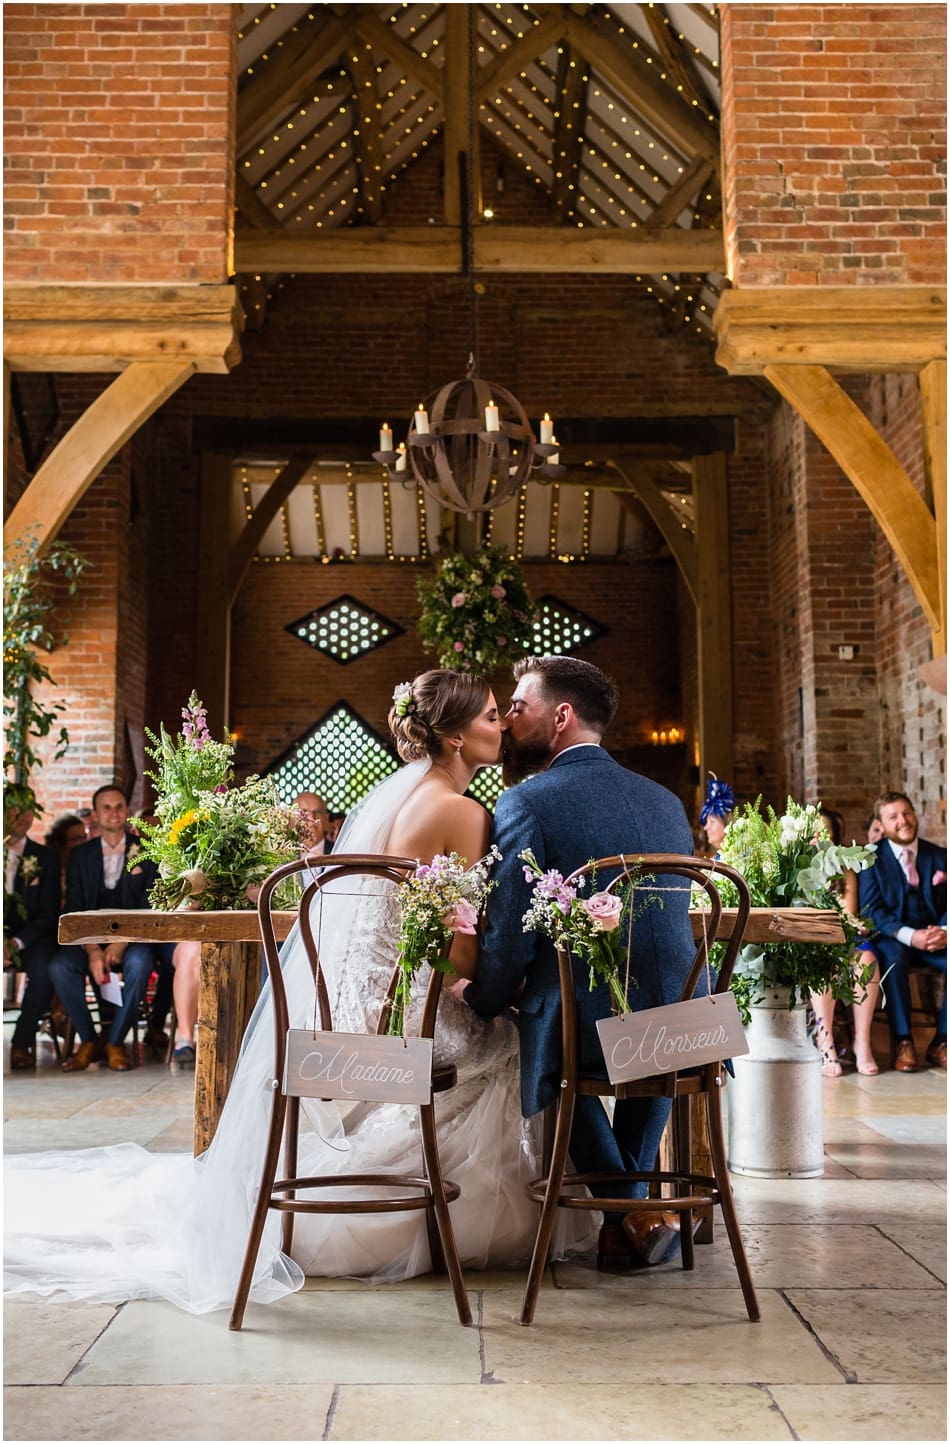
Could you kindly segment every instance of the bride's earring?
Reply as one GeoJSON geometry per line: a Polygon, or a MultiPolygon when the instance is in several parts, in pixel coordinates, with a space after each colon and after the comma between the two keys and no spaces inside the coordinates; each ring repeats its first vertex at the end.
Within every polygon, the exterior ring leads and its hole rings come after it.
{"type": "Polygon", "coordinates": [[[463,745],[462,741],[460,740],[454,744],[455,746],[456,755],[460,756],[463,745]]]}

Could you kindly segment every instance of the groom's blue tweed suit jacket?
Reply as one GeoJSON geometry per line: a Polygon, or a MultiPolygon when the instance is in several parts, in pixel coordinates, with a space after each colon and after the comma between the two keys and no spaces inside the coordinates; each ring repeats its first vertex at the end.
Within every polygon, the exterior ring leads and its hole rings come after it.
{"type": "MultiPolygon", "coordinates": [[[[558,755],[546,771],[501,794],[496,808],[494,839],[503,856],[494,873],[497,885],[490,895],[486,928],[475,979],[464,992],[465,1000],[478,1013],[489,1018],[505,1011],[523,978],[525,988],[519,1002],[522,1110],[527,1117],[546,1107],[560,1093],[561,1013],[555,948],[549,940],[523,930],[522,918],[530,903],[532,886],[525,880],[519,854],[530,847],[543,870],[556,869],[566,876],[592,859],[623,853],[693,853],[692,836],[683,806],[669,790],[620,766],[598,745],[584,745],[558,755]]],[[[677,1001],[695,950],[688,918],[688,892],[662,893],[663,907],[652,903],[634,923],[631,972],[639,985],[630,991],[630,1003],[640,1009],[677,1001]]],[[[582,1066],[603,1073],[603,1061],[595,1028],[596,1019],[611,1013],[606,986],[588,992],[586,971],[578,988],[582,1066]]],[[[684,878],[657,878],[672,887],[687,887],[684,878]]]]}

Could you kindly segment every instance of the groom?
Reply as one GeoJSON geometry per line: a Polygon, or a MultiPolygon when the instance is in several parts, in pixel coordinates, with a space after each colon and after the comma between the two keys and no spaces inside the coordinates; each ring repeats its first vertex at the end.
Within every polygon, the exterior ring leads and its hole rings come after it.
{"type": "MultiPolygon", "coordinates": [[[[521,926],[532,895],[519,854],[530,847],[543,870],[556,869],[565,876],[593,859],[623,853],[693,853],[692,835],[683,806],[670,791],[616,763],[599,744],[618,707],[613,681],[593,665],[569,656],[527,657],[514,666],[517,683],[504,724],[505,782],[521,782],[501,794],[496,807],[494,840],[501,852],[474,980],[463,991],[464,1000],[481,1016],[494,1017],[517,1000],[520,1039],[522,1111],[528,1117],[558,1098],[561,1074],[561,1009],[554,943],[521,926]]],[[[579,1173],[652,1169],[671,1106],[667,1099],[628,1099],[617,1102],[612,1126],[598,1097],[577,1097],[570,1154],[579,1173]]],[[[667,893],[663,908],[651,907],[633,925],[634,1008],[650,1008],[677,1001],[695,950],[688,917],[688,891],[667,893]]],[[[678,1220],[673,1213],[608,1215],[598,1243],[599,1262],[616,1267],[658,1263],[678,1252],[678,1220]]],[[[585,985],[578,988],[581,1069],[606,1076],[595,1023],[611,1012],[606,986],[589,993],[585,985]]],[[[646,1185],[629,1185],[631,1198],[646,1196],[646,1185]]]]}

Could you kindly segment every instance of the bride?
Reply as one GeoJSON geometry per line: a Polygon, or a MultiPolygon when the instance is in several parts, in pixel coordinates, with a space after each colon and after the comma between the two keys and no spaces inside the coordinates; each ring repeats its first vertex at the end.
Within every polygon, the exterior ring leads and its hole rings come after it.
{"type": "MultiPolygon", "coordinates": [[[[71,1152],[11,1156],[5,1163],[5,1292],[101,1302],[162,1297],[195,1314],[231,1305],[245,1249],[267,1133],[273,1070],[273,1018],[270,986],[266,983],[245,1034],[240,1057],[214,1140],[202,1157],[154,1154],[132,1143],[71,1152]]],[[[520,1115],[517,1031],[508,1019],[482,1020],[443,988],[435,1040],[436,1057],[457,1063],[458,1086],[435,1100],[443,1174],[460,1184],[461,1196],[450,1208],[462,1264],[475,1269],[523,1263],[530,1254],[538,1214],[523,1188],[540,1170],[539,1118],[526,1123],[520,1115]]],[[[347,818],[334,853],[378,853],[423,859],[454,851],[472,863],[487,852],[490,821],[481,804],[463,795],[476,771],[501,760],[501,725],[496,702],[484,680],[465,674],[429,671],[396,689],[389,723],[404,767],[380,784],[347,818]]],[[[306,1275],[353,1275],[391,1281],[414,1276],[431,1268],[423,1211],[398,1214],[296,1215],[292,1258],[280,1252],[280,1219],[271,1212],[260,1247],[251,1300],[268,1303],[301,1286],[306,1275]]],[[[343,1031],[374,1030],[394,963],[398,921],[394,893],[352,899],[328,897],[316,925],[335,1026],[343,1031]]],[[[392,1103],[358,1110],[348,1119],[334,1104],[305,1098],[301,1108],[298,1173],[415,1171],[420,1157],[417,1109],[392,1103]]],[[[314,988],[309,961],[295,925],[280,955],[293,1028],[313,1022],[314,988]]],[[[457,975],[472,976],[478,939],[456,934],[449,954],[457,975]]],[[[560,1249],[591,1241],[590,1219],[567,1212],[560,1249]]],[[[421,1004],[427,978],[421,974],[413,990],[414,1005],[421,1004]]]]}

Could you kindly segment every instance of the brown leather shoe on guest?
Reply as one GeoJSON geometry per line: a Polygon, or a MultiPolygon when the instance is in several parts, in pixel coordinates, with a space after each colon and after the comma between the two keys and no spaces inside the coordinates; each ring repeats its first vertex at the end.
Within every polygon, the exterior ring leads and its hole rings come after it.
{"type": "Polygon", "coordinates": [[[676,1256],[680,1247],[680,1222],[677,1213],[658,1212],[630,1212],[623,1220],[622,1228],[632,1246],[635,1257],[643,1264],[653,1266],[676,1256]]]}
{"type": "Polygon", "coordinates": [[[94,1062],[100,1061],[103,1056],[103,1047],[99,1039],[80,1043],[74,1053],[61,1065],[64,1072],[84,1071],[94,1062]]]}
{"type": "Polygon", "coordinates": [[[35,1055],[30,1048],[11,1047],[10,1056],[10,1071],[36,1071],[35,1055]]]}
{"type": "Polygon", "coordinates": [[[898,1042],[895,1055],[894,1067],[895,1071],[910,1073],[918,1072],[918,1064],[914,1045],[912,1040],[908,1038],[898,1042]]]}
{"type": "Polygon", "coordinates": [[[926,1061],[928,1066],[945,1070],[947,1069],[947,1042],[945,1040],[941,1042],[933,1042],[928,1048],[926,1054],[926,1061]]]}
{"type": "Polygon", "coordinates": [[[115,1045],[107,1043],[105,1047],[106,1060],[110,1071],[129,1071],[132,1066],[131,1059],[127,1049],[124,1045],[115,1045]]]}
{"type": "Polygon", "coordinates": [[[608,1223],[604,1223],[598,1237],[596,1266],[599,1270],[611,1272],[623,1272],[631,1270],[639,1261],[633,1255],[630,1241],[621,1225],[608,1223]]]}

